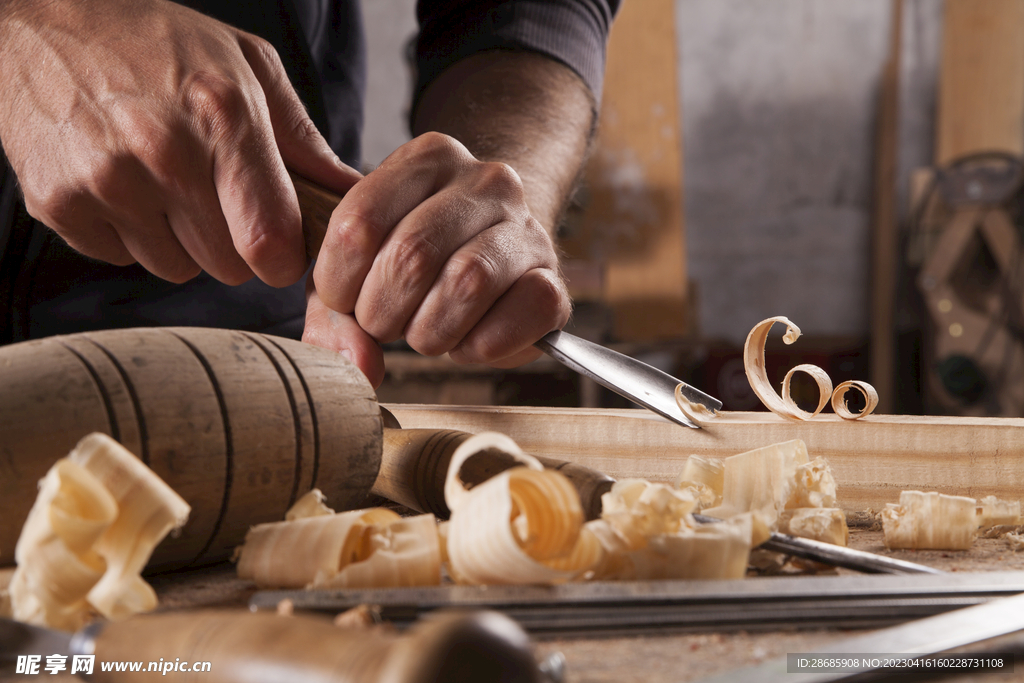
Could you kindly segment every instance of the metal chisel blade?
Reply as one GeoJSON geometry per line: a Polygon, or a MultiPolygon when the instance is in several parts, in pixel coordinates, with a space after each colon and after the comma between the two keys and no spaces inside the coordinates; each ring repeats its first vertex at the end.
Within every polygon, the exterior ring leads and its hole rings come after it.
{"type": "Polygon", "coordinates": [[[424,614],[439,608],[499,609],[537,637],[557,637],[573,634],[588,635],[755,630],[797,626],[804,628],[876,628],[1013,595],[1024,590],[1024,572],[995,572],[982,574],[825,576],[786,578],[768,577],[728,580],[622,581],[571,583],[554,586],[447,586],[381,589],[258,591],[250,600],[251,610],[274,610],[282,599],[292,600],[295,609],[336,613],[360,604],[375,605],[382,618],[399,626],[409,624],[424,614]]]}
{"type": "Polygon", "coordinates": [[[722,409],[722,402],[654,367],[625,355],[561,331],[553,331],[537,342],[535,346],[573,370],[592,379],[601,385],[678,424],[696,429],[700,426],[685,415],[676,404],[675,391],[677,386],[682,385],[681,393],[690,401],[716,411],[722,409]]]}

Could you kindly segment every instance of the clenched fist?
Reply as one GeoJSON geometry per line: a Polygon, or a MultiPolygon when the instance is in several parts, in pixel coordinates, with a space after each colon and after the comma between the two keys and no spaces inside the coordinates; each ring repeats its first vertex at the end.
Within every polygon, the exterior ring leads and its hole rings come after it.
{"type": "Polygon", "coordinates": [[[558,258],[550,235],[530,213],[519,176],[506,163],[477,161],[458,140],[439,133],[426,133],[399,148],[376,169],[351,189],[334,212],[314,272],[315,290],[310,289],[304,340],[346,352],[378,384],[384,373],[375,342],[389,342],[403,337],[412,348],[428,356],[448,353],[456,362],[475,362],[510,368],[539,356],[531,343],[567,322],[572,306],[559,272],[558,258]]]}
{"type": "Polygon", "coordinates": [[[285,166],[343,194],[360,176],[337,159],[306,114],[272,46],[260,39],[166,0],[9,0],[0,6],[0,141],[19,179],[28,212],[87,256],[118,265],[138,262],[153,274],[180,283],[204,270],[223,282],[238,285],[256,274],[270,285],[284,286],[299,280],[306,266],[297,200],[285,166]]]}

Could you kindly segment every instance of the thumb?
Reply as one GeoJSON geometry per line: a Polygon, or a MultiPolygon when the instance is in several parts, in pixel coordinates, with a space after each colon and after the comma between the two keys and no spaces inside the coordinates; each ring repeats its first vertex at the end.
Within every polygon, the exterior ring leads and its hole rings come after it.
{"type": "Polygon", "coordinates": [[[383,382],[385,368],[382,349],[378,343],[365,331],[359,325],[353,315],[339,313],[328,308],[320,299],[312,285],[311,275],[307,285],[307,310],[302,341],[338,352],[359,367],[375,389],[383,382]]]}
{"type": "Polygon", "coordinates": [[[286,166],[303,177],[316,182],[340,195],[344,195],[362,176],[358,171],[343,163],[332,150],[311,119],[289,80],[277,51],[267,42],[245,33],[240,33],[240,44],[243,54],[260,84],[265,96],[276,143],[286,166]]]}

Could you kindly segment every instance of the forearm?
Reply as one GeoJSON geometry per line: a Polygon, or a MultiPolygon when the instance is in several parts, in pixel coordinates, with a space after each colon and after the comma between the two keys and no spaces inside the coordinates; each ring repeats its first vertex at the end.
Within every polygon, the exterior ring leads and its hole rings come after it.
{"type": "Polygon", "coordinates": [[[458,62],[438,76],[424,92],[417,107],[413,124],[414,135],[429,131],[442,132],[459,140],[480,160],[505,162],[516,170],[523,182],[527,203],[533,216],[553,235],[585,159],[596,116],[592,95],[576,74],[560,63],[535,53],[501,51],[478,54],[458,62]]]}

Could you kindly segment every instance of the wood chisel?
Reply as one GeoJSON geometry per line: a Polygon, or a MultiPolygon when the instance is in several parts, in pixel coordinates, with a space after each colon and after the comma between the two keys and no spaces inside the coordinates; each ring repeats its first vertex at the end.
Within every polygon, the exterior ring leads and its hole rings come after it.
{"type": "Polygon", "coordinates": [[[402,626],[413,622],[425,613],[441,608],[496,609],[509,616],[536,637],[558,637],[574,635],[634,635],[642,633],[699,632],[793,628],[876,628],[936,614],[1024,592],[1024,572],[994,572],[988,573],[899,576],[892,575],[854,576],[758,577],[739,580],[581,582],[550,586],[452,586],[359,590],[292,590],[256,592],[249,602],[254,610],[274,610],[280,600],[291,599],[296,609],[334,613],[362,604],[375,605],[383,618],[402,626]]]}
{"type": "Polygon", "coordinates": [[[712,411],[719,411],[723,405],[721,401],[643,362],[562,331],[553,331],[537,342],[535,346],[570,368],[625,397],[680,425],[700,429],[699,425],[682,412],[675,400],[676,386],[681,386],[681,394],[691,402],[702,405],[712,411]]]}
{"type": "MultiPolygon", "coordinates": [[[[678,424],[699,430],[699,425],[684,414],[675,402],[675,387],[682,385],[682,394],[693,403],[700,404],[713,411],[721,410],[723,403],[717,399],[647,364],[565,332],[553,331],[537,342],[535,346],[570,368],[629,399],[678,424]]],[[[307,254],[310,259],[315,258],[325,237],[332,212],[341,200],[341,197],[299,176],[292,174],[302,214],[307,254]]]]}

